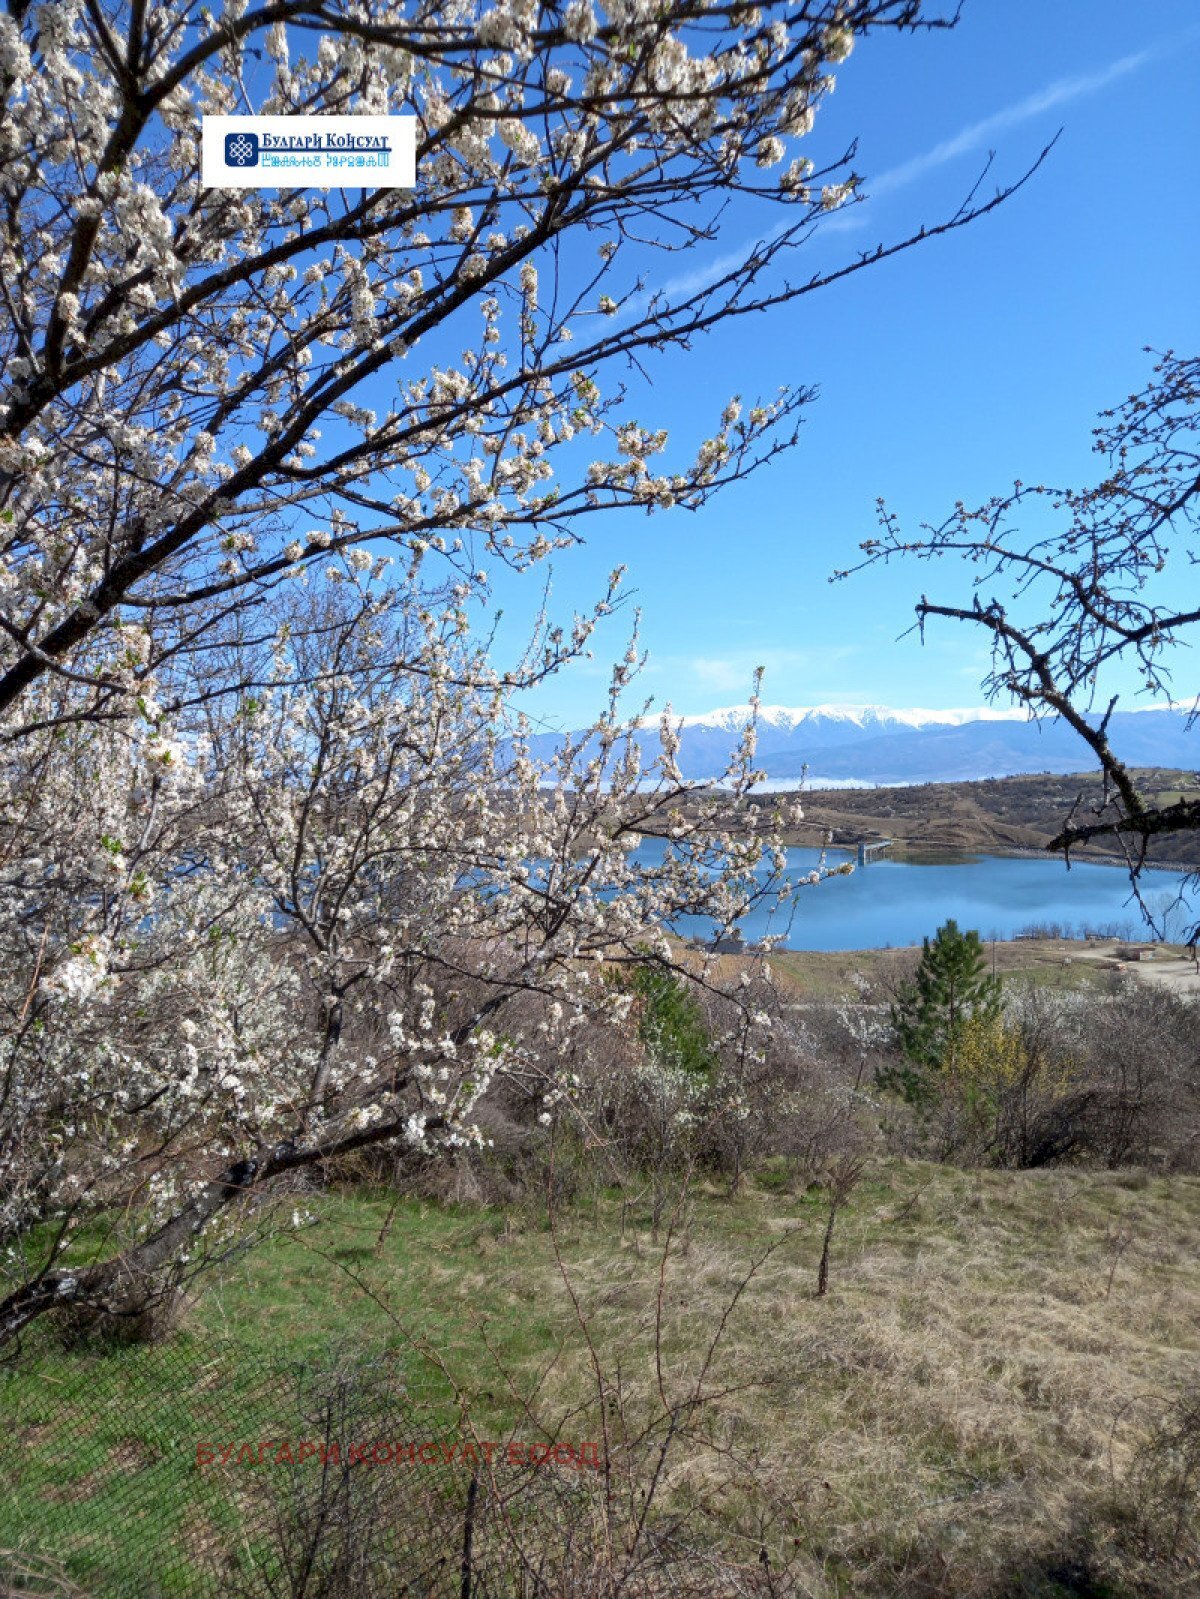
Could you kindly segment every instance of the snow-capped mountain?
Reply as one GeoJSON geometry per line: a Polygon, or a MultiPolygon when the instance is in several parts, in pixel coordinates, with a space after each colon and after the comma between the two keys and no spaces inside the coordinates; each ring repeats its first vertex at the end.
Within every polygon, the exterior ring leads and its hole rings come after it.
{"type": "MultiPolygon", "coordinates": [[[[776,787],[798,782],[804,774],[808,785],[914,783],[978,779],[1042,772],[1066,773],[1091,770],[1095,763],[1074,731],[1058,720],[1032,721],[1021,708],[894,709],[875,705],[826,705],[811,707],[761,707],[758,713],[755,764],[776,787]]],[[[1200,742],[1184,708],[1155,706],[1115,713],[1108,727],[1112,744],[1128,764],[1189,768],[1196,766],[1200,742]]],[[[720,778],[750,716],[749,707],[735,706],[673,719],[681,737],[677,761],[685,777],[695,780],[720,778]]],[[[533,755],[547,757],[561,744],[562,735],[540,734],[531,740],[533,755]]],[[[657,742],[657,722],[647,721],[643,740],[649,757],[657,742]]]]}
{"type": "MultiPolygon", "coordinates": [[[[813,707],[760,706],[758,717],[760,729],[767,726],[790,730],[805,724],[844,724],[872,730],[902,726],[917,728],[929,725],[960,725],[976,721],[1026,721],[1027,713],[1021,708],[978,707],[938,710],[913,708],[895,709],[874,705],[849,705],[827,704],[813,707]]],[[[684,716],[678,719],[685,727],[715,727],[727,730],[741,730],[749,718],[748,706],[741,705],[716,709],[697,716],[684,716]]]]}

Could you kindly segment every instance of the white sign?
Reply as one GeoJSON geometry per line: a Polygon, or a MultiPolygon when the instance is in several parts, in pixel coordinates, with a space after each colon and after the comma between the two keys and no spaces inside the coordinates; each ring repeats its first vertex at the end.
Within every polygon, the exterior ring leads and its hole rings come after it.
{"type": "Polygon", "coordinates": [[[206,188],[410,188],[415,185],[416,119],[410,115],[266,116],[207,116],[202,117],[202,183],[206,188]]]}

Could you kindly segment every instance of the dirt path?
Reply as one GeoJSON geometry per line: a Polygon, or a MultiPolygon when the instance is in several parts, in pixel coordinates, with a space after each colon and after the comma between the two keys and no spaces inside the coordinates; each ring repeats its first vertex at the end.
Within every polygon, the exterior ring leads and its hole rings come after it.
{"type": "Polygon", "coordinates": [[[1133,946],[1117,942],[1096,942],[1077,946],[1071,958],[1076,961],[1100,964],[1109,970],[1121,970],[1131,974],[1144,983],[1163,988],[1180,995],[1200,996],[1200,973],[1193,958],[1175,946],[1147,946],[1155,950],[1151,958],[1131,959],[1125,958],[1133,946]]]}

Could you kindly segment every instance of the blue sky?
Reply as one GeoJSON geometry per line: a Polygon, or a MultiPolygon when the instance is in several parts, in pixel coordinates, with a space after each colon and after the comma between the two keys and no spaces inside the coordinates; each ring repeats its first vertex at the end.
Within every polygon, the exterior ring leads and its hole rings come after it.
{"type": "MultiPolygon", "coordinates": [[[[962,589],[950,567],[879,570],[831,587],[827,579],[875,529],[875,499],[881,495],[911,526],[1023,481],[1084,482],[1094,470],[1089,438],[1096,412],[1142,384],[1150,368],[1144,345],[1193,351],[1200,328],[1200,6],[1190,0],[1131,7],[1123,0],[968,0],[955,33],[866,41],[844,66],[804,153],[832,155],[856,134],[869,203],[833,220],[845,228],[820,249],[853,252],[943,218],[963,197],[994,148],[997,179],[1017,177],[1060,126],[1063,132],[1046,165],[1020,193],[991,216],[768,316],[740,321],[656,367],[652,393],[638,398],[638,420],[669,426],[680,444],[706,434],[724,395],[769,396],[785,381],[820,385],[795,452],[699,512],[588,518],[586,547],[556,557],[551,606],[561,616],[590,604],[613,565],[626,564],[650,658],[637,692],[689,714],[746,699],[755,665],[766,667],[766,703],[868,702],[936,707],[978,704],[985,658],[979,637],[951,625],[900,641],[920,590],[951,597],[962,589]]],[[[595,661],[565,673],[526,699],[526,708],[545,726],[581,725],[599,708],[609,660],[625,649],[628,613],[599,634],[595,661]]],[[[497,587],[506,614],[502,639],[514,640],[539,587],[533,575],[497,587]]],[[[1199,687],[1184,655],[1175,678],[1180,693],[1199,687]]],[[[713,258],[754,239],[733,226],[713,258]]]]}

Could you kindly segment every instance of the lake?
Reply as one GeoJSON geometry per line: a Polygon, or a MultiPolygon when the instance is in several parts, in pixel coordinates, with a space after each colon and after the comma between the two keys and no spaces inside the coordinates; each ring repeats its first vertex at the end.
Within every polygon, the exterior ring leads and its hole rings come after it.
{"type": "MultiPolygon", "coordinates": [[[[767,934],[786,935],[786,948],[822,951],[917,945],[949,917],[986,938],[1008,939],[1035,924],[1055,924],[1076,937],[1091,929],[1114,936],[1149,937],[1122,867],[1076,862],[1068,870],[1060,860],[978,856],[901,861],[883,855],[848,875],[803,888],[782,907],[760,906],[740,923],[744,938],[751,943],[767,934]]],[[[1184,881],[1178,872],[1152,869],[1143,876],[1143,894],[1157,916],[1166,913],[1168,938],[1180,938],[1195,922],[1185,909],[1167,910],[1184,881]]],[[[796,848],[787,850],[788,874],[800,878],[816,868],[821,858],[816,850],[796,848]]],[[[714,926],[707,918],[681,917],[674,930],[687,937],[711,938],[714,926]]],[[[636,854],[648,864],[662,859],[663,840],[646,839],[636,854]]],[[[826,864],[834,865],[852,857],[830,851],[826,864]]]]}

